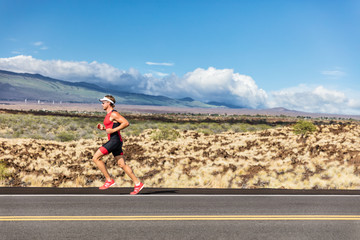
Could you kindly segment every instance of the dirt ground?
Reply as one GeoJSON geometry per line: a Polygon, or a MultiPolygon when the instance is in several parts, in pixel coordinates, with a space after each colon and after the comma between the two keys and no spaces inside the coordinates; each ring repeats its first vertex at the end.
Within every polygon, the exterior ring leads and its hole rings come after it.
{"type": "MultiPolygon", "coordinates": [[[[294,134],[291,127],[284,127],[255,132],[239,133],[229,132],[218,134],[208,135],[192,131],[181,131],[179,139],[172,141],[165,140],[156,141],[151,138],[151,129],[136,137],[127,137],[124,141],[124,150],[127,164],[131,167],[136,175],[149,187],[180,188],[184,187],[199,188],[207,187],[214,188],[274,188],[297,189],[360,189],[360,149],[359,145],[360,125],[356,123],[321,125],[317,126],[317,132],[305,138],[294,134]]],[[[102,185],[104,180],[100,172],[92,161],[92,155],[107,139],[83,140],[64,143],[60,142],[29,139],[0,139],[0,161],[4,162],[8,169],[8,176],[0,180],[0,186],[55,187],[98,187],[102,185]]],[[[116,164],[111,155],[103,158],[111,174],[119,187],[131,187],[133,183],[116,164]]]]}

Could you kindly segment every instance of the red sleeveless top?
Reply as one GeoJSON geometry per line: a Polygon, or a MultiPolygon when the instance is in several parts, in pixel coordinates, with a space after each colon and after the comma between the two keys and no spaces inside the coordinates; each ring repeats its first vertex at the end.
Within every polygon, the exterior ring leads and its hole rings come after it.
{"type": "MultiPolygon", "coordinates": [[[[121,124],[117,122],[115,123],[111,121],[110,122],[110,117],[111,113],[115,111],[116,113],[116,110],[114,110],[110,112],[105,116],[103,123],[104,124],[106,129],[112,129],[117,127],[121,124]]],[[[118,131],[111,134],[108,134],[108,139],[115,140],[120,140],[122,143],[122,138],[120,132],[121,131],[118,131]]]]}

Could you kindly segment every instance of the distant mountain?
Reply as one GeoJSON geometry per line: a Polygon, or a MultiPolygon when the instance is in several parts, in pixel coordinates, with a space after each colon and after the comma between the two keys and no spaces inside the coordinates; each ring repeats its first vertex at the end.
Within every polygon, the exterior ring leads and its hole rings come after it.
{"type": "Polygon", "coordinates": [[[178,99],[178,100],[183,101],[185,101],[190,102],[195,101],[195,100],[189,97],[185,97],[185,98],[178,99]]]}
{"type": "Polygon", "coordinates": [[[216,106],[221,107],[236,108],[244,108],[244,107],[236,105],[225,103],[218,102],[212,101],[211,102],[207,102],[207,104],[216,106]]]}
{"type": "Polygon", "coordinates": [[[51,78],[37,74],[21,73],[17,73],[0,70],[0,100],[23,101],[26,99],[30,101],[34,100],[62,102],[83,103],[93,103],[99,101],[97,100],[107,94],[113,95],[119,104],[138,105],[171,106],[176,107],[197,107],[206,108],[217,107],[217,106],[196,101],[190,98],[180,99],[174,99],[163,96],[153,96],[144,94],[124,92],[113,89],[109,89],[103,88],[97,85],[84,82],[70,82],[51,78]]]}

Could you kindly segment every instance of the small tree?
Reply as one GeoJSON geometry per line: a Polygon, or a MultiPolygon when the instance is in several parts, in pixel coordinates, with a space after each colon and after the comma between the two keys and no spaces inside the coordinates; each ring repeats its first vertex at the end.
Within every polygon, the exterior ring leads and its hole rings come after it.
{"type": "Polygon", "coordinates": [[[307,137],[307,135],[312,133],[316,131],[317,129],[315,125],[312,122],[303,120],[299,120],[293,127],[293,130],[295,134],[301,134],[301,137],[307,137]]]}

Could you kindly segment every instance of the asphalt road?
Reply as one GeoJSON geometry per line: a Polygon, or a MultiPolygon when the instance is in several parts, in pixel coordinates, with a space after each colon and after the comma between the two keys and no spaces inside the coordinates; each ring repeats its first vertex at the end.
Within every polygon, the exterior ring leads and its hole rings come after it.
{"type": "Polygon", "coordinates": [[[145,194],[136,196],[120,195],[70,194],[66,195],[22,195],[18,194],[12,195],[6,194],[0,195],[0,239],[152,239],[323,239],[359,239],[360,233],[360,195],[267,195],[263,194],[251,195],[215,195],[205,194],[201,195],[162,193],[164,194],[145,194]]]}

